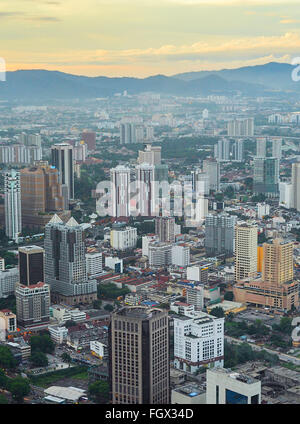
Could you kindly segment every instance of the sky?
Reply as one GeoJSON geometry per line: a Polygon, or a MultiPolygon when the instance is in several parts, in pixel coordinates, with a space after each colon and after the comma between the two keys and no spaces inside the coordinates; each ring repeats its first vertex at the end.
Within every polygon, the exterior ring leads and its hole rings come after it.
{"type": "Polygon", "coordinates": [[[7,70],[30,69],[41,69],[56,70],[79,75],[116,77],[129,76],[142,78],[156,74],[173,75],[178,73],[205,70],[214,70],[262,64],[272,61],[291,63],[293,58],[300,56],[300,0],[0,0],[0,57],[5,60],[7,70]]]}

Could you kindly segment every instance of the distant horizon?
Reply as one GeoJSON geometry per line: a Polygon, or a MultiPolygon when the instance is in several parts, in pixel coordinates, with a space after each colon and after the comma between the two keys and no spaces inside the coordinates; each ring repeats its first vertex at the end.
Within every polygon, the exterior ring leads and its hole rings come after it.
{"type": "Polygon", "coordinates": [[[152,74],[144,77],[134,76],[133,75],[129,76],[125,75],[116,76],[102,75],[104,74],[98,75],[87,75],[82,73],[78,74],[70,72],[62,71],[58,69],[34,68],[26,69],[22,69],[8,70],[7,73],[20,72],[40,71],[57,72],[66,74],[80,77],[97,78],[101,77],[110,78],[127,78],[142,79],[146,79],[152,77],[162,76],[167,77],[174,77],[177,75],[198,73],[201,72],[218,72],[228,70],[235,70],[244,68],[248,68],[261,67],[272,63],[279,64],[288,65],[292,66],[292,64],[288,62],[279,62],[274,60],[263,63],[250,65],[231,67],[223,67],[219,69],[202,69],[190,71],[186,71],[174,74],[173,73],[168,75],[162,73],[152,74]]]}

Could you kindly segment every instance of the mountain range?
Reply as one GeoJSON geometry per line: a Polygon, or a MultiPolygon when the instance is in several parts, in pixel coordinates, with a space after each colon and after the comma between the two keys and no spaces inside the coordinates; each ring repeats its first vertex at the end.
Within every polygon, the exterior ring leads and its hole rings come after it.
{"type": "Polygon", "coordinates": [[[100,76],[96,77],[78,76],[57,71],[37,70],[22,70],[6,73],[6,82],[0,82],[0,100],[15,101],[48,101],[58,99],[85,99],[112,96],[125,90],[130,94],[136,94],[144,92],[151,92],[183,96],[207,95],[214,94],[222,95],[240,93],[253,96],[270,95],[280,92],[300,92],[300,83],[292,82],[291,73],[294,68],[291,64],[271,62],[263,65],[233,69],[226,69],[218,71],[203,71],[178,74],[171,76],[158,75],[145,78],[131,78],[127,77],[113,78],[100,76]]]}

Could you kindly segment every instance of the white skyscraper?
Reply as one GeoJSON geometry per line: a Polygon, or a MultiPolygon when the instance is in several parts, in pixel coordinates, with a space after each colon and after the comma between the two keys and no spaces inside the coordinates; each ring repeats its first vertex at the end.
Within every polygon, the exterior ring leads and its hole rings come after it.
{"type": "Polygon", "coordinates": [[[264,137],[258,137],[256,140],[256,156],[260,158],[265,158],[266,156],[267,143],[267,139],[264,137]]]}
{"type": "Polygon", "coordinates": [[[255,277],[257,274],[257,243],[258,237],[257,226],[245,223],[237,225],[235,229],[235,280],[238,281],[242,280],[248,277],[255,277]]]}
{"type": "Polygon", "coordinates": [[[138,215],[145,216],[150,216],[154,215],[155,207],[155,186],[154,182],[155,172],[155,167],[144,163],[136,166],[136,178],[138,193],[138,208],[137,206],[138,215]]]}
{"type": "Polygon", "coordinates": [[[209,181],[209,189],[214,191],[218,191],[219,190],[220,182],[220,164],[215,160],[204,160],[203,163],[203,172],[208,175],[209,181]]]}
{"type": "Polygon", "coordinates": [[[292,164],[292,199],[293,207],[299,211],[300,211],[300,162],[297,162],[292,164]]]}
{"type": "Polygon", "coordinates": [[[280,137],[271,137],[272,147],[272,156],[277,158],[277,159],[281,160],[282,156],[282,138],[280,137]]]}
{"type": "Polygon", "coordinates": [[[118,166],[110,170],[110,174],[112,186],[112,191],[111,195],[112,203],[112,217],[130,217],[130,168],[123,166],[118,166]]]}
{"type": "Polygon", "coordinates": [[[219,161],[229,161],[230,159],[230,140],[228,139],[222,139],[218,141],[218,142],[214,147],[215,159],[217,159],[219,161]]]}
{"type": "Polygon", "coordinates": [[[10,172],[5,173],[4,183],[5,201],[5,229],[7,237],[11,239],[16,240],[18,236],[22,229],[21,216],[21,194],[20,177],[20,173],[13,170],[10,172]]]}

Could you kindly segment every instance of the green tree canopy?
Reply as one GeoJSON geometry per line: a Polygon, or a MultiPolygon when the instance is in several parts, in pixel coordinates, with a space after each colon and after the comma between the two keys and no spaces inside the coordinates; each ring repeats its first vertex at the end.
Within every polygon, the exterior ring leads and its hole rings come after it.
{"type": "Polygon", "coordinates": [[[16,367],[17,366],[17,362],[8,346],[0,346],[0,367],[6,369],[12,369],[16,367]]]}
{"type": "Polygon", "coordinates": [[[8,385],[8,389],[11,393],[13,398],[19,402],[20,403],[24,402],[23,401],[24,396],[28,395],[30,392],[30,385],[28,380],[19,376],[12,379],[10,380],[8,385]]]}
{"type": "Polygon", "coordinates": [[[225,316],[223,309],[220,307],[215,307],[210,311],[210,315],[212,315],[218,318],[221,318],[225,316]]]}
{"type": "Polygon", "coordinates": [[[104,404],[108,402],[109,398],[109,384],[105,381],[99,380],[101,381],[95,381],[97,382],[91,384],[88,389],[90,396],[94,398],[99,404],[104,404]]]}
{"type": "Polygon", "coordinates": [[[41,351],[39,352],[48,353],[53,353],[55,349],[55,345],[51,338],[49,334],[41,334],[43,335],[33,336],[30,339],[30,343],[32,352],[41,351]]]}
{"type": "Polygon", "coordinates": [[[31,355],[30,360],[31,364],[38,367],[44,367],[48,366],[48,359],[46,355],[42,352],[38,351],[34,351],[31,355]]]}

